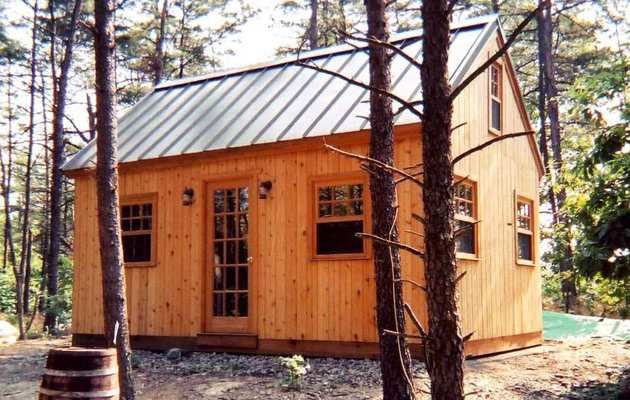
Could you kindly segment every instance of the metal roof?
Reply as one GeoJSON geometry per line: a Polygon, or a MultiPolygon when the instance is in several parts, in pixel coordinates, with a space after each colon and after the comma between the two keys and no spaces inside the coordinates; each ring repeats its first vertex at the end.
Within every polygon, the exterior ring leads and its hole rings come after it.
{"type": "MultiPolygon", "coordinates": [[[[295,57],[264,64],[169,82],[157,86],[119,119],[119,159],[121,163],[185,154],[357,131],[369,127],[369,121],[364,117],[369,115],[368,91],[338,78],[297,65],[295,57]]],[[[499,26],[496,15],[466,20],[452,27],[452,41],[449,54],[449,68],[454,86],[463,79],[475,55],[499,26]]],[[[364,82],[369,82],[368,53],[364,46],[344,45],[302,53],[300,60],[313,60],[317,65],[364,82]]],[[[421,99],[420,71],[399,56],[394,56],[392,62],[392,91],[400,97],[409,101],[421,99]]],[[[95,166],[96,147],[94,139],[71,158],[64,166],[65,171],[95,166]]],[[[409,54],[421,61],[422,31],[413,31],[391,38],[409,54]]],[[[396,124],[419,122],[414,115],[407,111],[398,115],[396,124]]]]}

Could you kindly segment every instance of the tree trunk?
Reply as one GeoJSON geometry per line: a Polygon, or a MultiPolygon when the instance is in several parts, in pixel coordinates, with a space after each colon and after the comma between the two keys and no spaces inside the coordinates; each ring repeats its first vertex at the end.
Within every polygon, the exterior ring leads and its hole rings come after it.
{"type": "MultiPolygon", "coordinates": [[[[23,314],[28,315],[30,311],[31,290],[30,289],[32,277],[32,231],[29,229],[28,233],[26,250],[22,250],[27,252],[26,259],[26,263],[24,277],[23,309],[23,314]]],[[[25,326],[25,333],[29,331],[28,326],[25,326]]],[[[36,308],[34,308],[35,313],[36,308]]]]}
{"type": "MultiPolygon", "coordinates": [[[[64,40],[64,55],[61,63],[58,81],[53,86],[53,112],[52,153],[52,175],[50,191],[50,238],[47,265],[47,297],[49,302],[54,300],[58,291],[58,270],[61,236],[61,226],[63,194],[63,175],[62,168],[65,158],[65,143],[64,124],[68,79],[73,55],[74,41],[78,18],[81,8],[82,0],[76,0],[74,6],[64,40]]],[[[46,310],[44,325],[46,330],[51,334],[57,334],[57,317],[55,308],[48,306],[46,310]]],[[[56,24],[54,14],[54,2],[49,2],[51,21],[53,22],[51,48],[51,64],[56,63],[55,57],[54,44],[56,24]]]]}
{"type": "Polygon", "coordinates": [[[422,17],[424,33],[423,48],[423,65],[421,73],[423,96],[423,110],[424,118],[422,131],[424,179],[423,200],[426,224],[425,229],[425,271],[429,324],[429,338],[425,341],[427,370],[431,380],[431,395],[433,400],[460,400],[464,398],[463,373],[464,347],[460,329],[460,319],[457,306],[458,296],[456,286],[457,271],[453,225],[454,218],[453,201],[453,176],[451,162],[451,131],[452,103],[449,98],[451,90],[448,79],[449,17],[447,0],[424,0],[422,10],[422,17]]]}
{"type": "Polygon", "coordinates": [[[118,182],[117,164],[118,166],[116,105],[115,48],[114,22],[115,0],[102,0],[94,2],[95,18],[94,44],[96,72],[95,76],[97,121],[97,164],[96,168],[100,255],[102,278],[104,324],[104,335],[108,347],[117,347],[117,356],[119,364],[119,379],[121,387],[121,398],[127,400],[135,399],[132,376],[131,359],[125,287],[125,279],[119,213],[118,182]]]}
{"type": "Polygon", "coordinates": [[[155,62],[154,81],[154,85],[158,85],[161,81],[163,77],[164,69],[164,44],[166,32],[166,21],[168,14],[168,0],[163,0],[162,9],[160,15],[160,22],[158,34],[158,37],[156,41],[156,57],[155,62]]]}
{"type": "MultiPolygon", "coordinates": [[[[405,334],[405,322],[403,305],[399,249],[373,240],[374,263],[376,282],[376,311],[381,359],[381,370],[384,400],[399,400],[410,399],[414,397],[411,381],[411,361],[406,338],[383,334],[385,329],[405,334]]],[[[375,167],[370,175],[370,186],[372,206],[372,234],[397,242],[396,210],[397,202],[395,179],[391,171],[375,167]]],[[[370,119],[371,127],[369,156],[388,165],[394,165],[394,148],[392,103],[390,98],[373,92],[370,95],[370,119]]],[[[385,47],[371,44],[369,48],[370,86],[389,91],[391,85],[390,58],[385,47]]],[[[386,0],[366,0],[365,4],[367,12],[368,36],[384,41],[389,41],[388,23],[385,16],[386,0]]]]}
{"type": "Polygon", "coordinates": [[[41,314],[45,314],[45,294],[47,283],[47,274],[48,250],[50,235],[49,224],[50,210],[49,212],[50,200],[50,158],[48,130],[47,128],[48,124],[46,108],[46,80],[43,68],[40,69],[42,112],[43,123],[44,143],[43,149],[44,155],[44,186],[45,190],[43,207],[42,212],[42,223],[40,235],[40,254],[42,266],[41,271],[41,275],[39,287],[39,294],[35,310],[41,314]]]}
{"type": "Polygon", "coordinates": [[[22,207],[21,236],[21,253],[19,265],[14,271],[16,282],[16,295],[17,299],[16,304],[19,333],[19,339],[22,340],[26,338],[26,333],[24,327],[24,308],[28,306],[24,304],[25,292],[29,290],[25,285],[25,280],[29,254],[28,249],[28,233],[30,229],[31,199],[32,168],[33,160],[34,135],[35,125],[35,107],[37,47],[38,19],[38,0],[35,0],[33,7],[33,18],[31,51],[30,70],[30,85],[29,89],[30,93],[29,116],[28,141],[24,180],[24,201],[22,207]]]}
{"type": "Polygon", "coordinates": [[[88,114],[89,133],[88,140],[89,141],[93,140],[96,134],[96,114],[93,109],[91,97],[90,97],[89,93],[86,93],[86,110],[88,114]]]}
{"type": "Polygon", "coordinates": [[[310,50],[313,50],[319,48],[318,41],[318,12],[319,0],[310,0],[310,6],[311,12],[309,24],[308,35],[308,41],[310,50]]]}
{"type": "Polygon", "coordinates": [[[561,130],[559,118],[558,95],[555,79],[555,72],[553,50],[553,28],[551,2],[550,0],[539,14],[539,49],[540,63],[543,70],[546,107],[546,113],[549,119],[550,136],[553,162],[550,162],[552,178],[552,188],[559,186],[557,193],[554,192],[555,208],[555,222],[560,234],[555,236],[556,247],[561,254],[561,259],[558,266],[562,277],[562,288],[565,312],[575,310],[577,299],[577,290],[574,277],[572,273],[572,251],[570,243],[569,221],[566,214],[562,212],[566,198],[566,192],[562,180],[562,168],[563,162],[561,148],[561,130]]]}
{"type": "Polygon", "coordinates": [[[4,206],[4,239],[3,262],[3,270],[6,270],[8,263],[13,270],[16,266],[17,262],[13,237],[12,219],[11,210],[10,198],[12,187],[13,161],[13,147],[14,143],[13,136],[13,121],[14,117],[12,100],[13,96],[12,90],[13,82],[11,70],[12,61],[9,57],[8,61],[7,88],[7,102],[8,116],[7,124],[8,128],[7,137],[7,150],[6,165],[3,157],[0,157],[0,162],[2,166],[2,191],[4,206]]]}

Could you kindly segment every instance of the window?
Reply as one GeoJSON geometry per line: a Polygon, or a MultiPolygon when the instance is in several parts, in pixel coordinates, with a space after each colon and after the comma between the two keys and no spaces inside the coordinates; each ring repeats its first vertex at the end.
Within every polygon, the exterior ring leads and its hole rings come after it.
{"type": "Polygon", "coordinates": [[[533,207],[533,201],[519,197],[517,198],[516,217],[516,223],[517,259],[524,262],[533,263],[534,259],[533,207]]]}
{"type": "Polygon", "coordinates": [[[155,202],[151,196],[147,196],[142,198],[138,198],[128,201],[123,201],[121,205],[121,221],[122,239],[124,260],[126,266],[144,266],[153,265],[155,258],[155,225],[154,221],[155,209],[154,204],[155,202]]]}
{"type": "Polygon", "coordinates": [[[468,255],[476,256],[477,252],[477,228],[476,224],[477,220],[476,189],[475,185],[472,181],[464,180],[456,185],[454,191],[455,224],[455,228],[458,233],[455,240],[457,256],[468,255]]]}
{"type": "Polygon", "coordinates": [[[490,67],[489,92],[490,102],[489,106],[490,108],[489,112],[490,118],[490,131],[496,133],[500,133],[502,129],[502,93],[503,89],[502,80],[502,68],[499,63],[495,63],[490,67]]]}
{"type": "Polygon", "coordinates": [[[357,233],[364,232],[367,226],[365,217],[367,213],[365,205],[366,186],[363,180],[353,180],[355,181],[321,182],[315,182],[315,195],[314,258],[332,258],[342,256],[356,257],[366,256],[366,247],[362,238],[356,236],[357,233]]]}

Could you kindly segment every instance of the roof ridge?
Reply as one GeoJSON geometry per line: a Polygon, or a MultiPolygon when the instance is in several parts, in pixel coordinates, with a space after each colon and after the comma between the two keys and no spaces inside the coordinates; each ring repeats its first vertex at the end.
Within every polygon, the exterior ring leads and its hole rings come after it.
{"type": "MultiPolygon", "coordinates": [[[[335,54],[354,51],[358,48],[367,48],[367,44],[363,43],[356,45],[342,44],[299,53],[295,55],[283,57],[276,59],[255,64],[215,71],[207,74],[179,79],[162,83],[155,86],[153,90],[158,90],[210,80],[225,76],[234,75],[246,72],[251,72],[263,69],[292,63],[300,60],[315,59],[335,54]]],[[[486,15],[467,19],[451,24],[450,31],[456,31],[476,27],[480,25],[487,25],[498,19],[498,14],[490,14],[486,15]]],[[[418,40],[422,38],[423,34],[423,29],[416,29],[392,35],[390,42],[399,42],[413,39],[418,40]]]]}

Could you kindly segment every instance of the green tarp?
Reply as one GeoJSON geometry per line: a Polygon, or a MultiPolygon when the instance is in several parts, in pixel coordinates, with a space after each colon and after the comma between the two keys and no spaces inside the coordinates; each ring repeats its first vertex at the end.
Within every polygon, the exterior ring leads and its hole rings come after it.
{"type": "Polygon", "coordinates": [[[630,340],[630,320],[623,320],[595,317],[575,315],[549,311],[543,311],[544,338],[553,340],[568,339],[575,339],[593,337],[607,337],[617,339],[630,340]]]}

